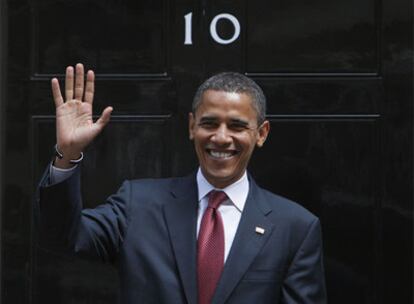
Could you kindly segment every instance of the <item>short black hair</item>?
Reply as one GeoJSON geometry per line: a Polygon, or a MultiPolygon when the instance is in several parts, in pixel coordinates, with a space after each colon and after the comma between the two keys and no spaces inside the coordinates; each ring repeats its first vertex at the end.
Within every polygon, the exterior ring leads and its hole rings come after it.
{"type": "Polygon", "coordinates": [[[266,111],[266,98],[260,86],[250,78],[242,74],[235,72],[222,72],[209,78],[199,86],[194,97],[192,105],[192,112],[195,113],[200,104],[203,95],[207,90],[211,90],[238,93],[244,93],[250,96],[252,100],[252,104],[257,113],[257,121],[260,126],[265,121],[266,111]]]}

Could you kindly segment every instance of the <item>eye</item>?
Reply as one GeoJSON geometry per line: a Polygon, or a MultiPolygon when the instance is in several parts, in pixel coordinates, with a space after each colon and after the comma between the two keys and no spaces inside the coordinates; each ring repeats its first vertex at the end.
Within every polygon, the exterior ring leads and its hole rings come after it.
{"type": "Polygon", "coordinates": [[[243,131],[249,128],[248,127],[247,125],[242,123],[237,123],[237,122],[235,123],[231,123],[229,126],[230,129],[233,130],[237,132],[243,131]]]}
{"type": "Polygon", "coordinates": [[[199,126],[206,129],[212,129],[217,127],[217,123],[213,121],[202,121],[198,123],[198,127],[199,126]]]}

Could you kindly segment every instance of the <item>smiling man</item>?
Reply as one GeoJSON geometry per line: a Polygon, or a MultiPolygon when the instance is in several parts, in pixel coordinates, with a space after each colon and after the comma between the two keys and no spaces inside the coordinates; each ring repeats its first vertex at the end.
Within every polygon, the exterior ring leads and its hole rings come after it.
{"type": "MultiPolygon", "coordinates": [[[[194,140],[195,149],[197,154],[201,170],[205,178],[213,185],[219,188],[223,188],[239,180],[245,172],[250,158],[256,145],[261,147],[266,139],[269,129],[269,122],[259,118],[258,112],[248,92],[238,91],[236,87],[234,92],[230,91],[229,92],[210,89],[204,91],[200,97],[200,101],[194,103],[193,112],[189,114],[189,125],[190,139],[194,140]]],[[[231,73],[217,75],[216,78],[222,77],[226,77],[234,79],[241,76],[231,73]]],[[[209,82],[217,80],[213,78],[209,82]]]]}
{"type": "Polygon", "coordinates": [[[246,169],[254,149],[263,145],[270,130],[269,122],[265,120],[266,101],[262,91],[254,81],[238,73],[220,73],[206,80],[197,91],[189,118],[189,137],[193,142],[199,162],[199,170],[187,177],[125,181],[119,191],[96,209],[82,209],[78,162],[82,159],[82,151],[104,127],[109,120],[112,107],[107,107],[96,123],[92,122],[92,107],[94,87],[94,72],[88,71],[85,85],[83,65],[78,64],[75,69],[68,67],[66,73],[65,102],[62,96],[57,79],[52,79],[52,89],[56,107],[56,123],[57,135],[56,158],[47,170],[40,184],[36,208],[42,245],[52,249],[83,255],[110,262],[117,261],[121,282],[120,303],[224,304],[279,303],[326,303],[326,297],[322,257],[322,245],[319,219],[297,204],[260,188],[247,173],[246,169]]]}

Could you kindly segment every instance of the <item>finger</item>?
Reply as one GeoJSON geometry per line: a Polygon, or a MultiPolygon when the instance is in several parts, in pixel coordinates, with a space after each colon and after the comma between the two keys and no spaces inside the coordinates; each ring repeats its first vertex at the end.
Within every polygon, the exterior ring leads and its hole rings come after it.
{"type": "Polygon", "coordinates": [[[81,101],[82,101],[83,96],[84,84],[84,69],[83,64],[79,63],[76,66],[75,85],[75,99],[81,101]]]}
{"type": "Polygon", "coordinates": [[[91,70],[90,69],[87,73],[86,80],[86,84],[84,101],[88,103],[92,104],[94,95],[94,86],[95,76],[93,71],[91,70]]]}
{"type": "Polygon", "coordinates": [[[74,71],[72,66],[68,66],[66,70],[65,85],[65,96],[67,101],[73,99],[73,88],[74,82],[73,84],[74,78],[74,71]]]}
{"type": "Polygon", "coordinates": [[[52,91],[55,104],[56,108],[57,108],[64,103],[63,97],[62,97],[60,89],[58,80],[57,78],[53,78],[51,81],[52,91]]]}
{"type": "Polygon", "coordinates": [[[97,126],[101,129],[109,122],[111,114],[113,110],[113,108],[112,107],[109,107],[105,108],[100,117],[96,122],[96,126],[97,126]]]}

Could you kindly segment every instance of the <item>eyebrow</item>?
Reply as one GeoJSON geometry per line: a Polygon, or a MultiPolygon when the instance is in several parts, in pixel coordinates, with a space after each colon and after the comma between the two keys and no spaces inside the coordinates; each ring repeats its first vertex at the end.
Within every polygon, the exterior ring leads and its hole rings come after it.
{"type": "Polygon", "coordinates": [[[200,118],[200,122],[212,122],[217,121],[217,118],[213,116],[205,116],[200,118]]]}
{"type": "Polygon", "coordinates": [[[233,118],[235,119],[230,119],[231,123],[235,123],[235,124],[247,127],[249,126],[249,122],[241,119],[233,118]]]}

